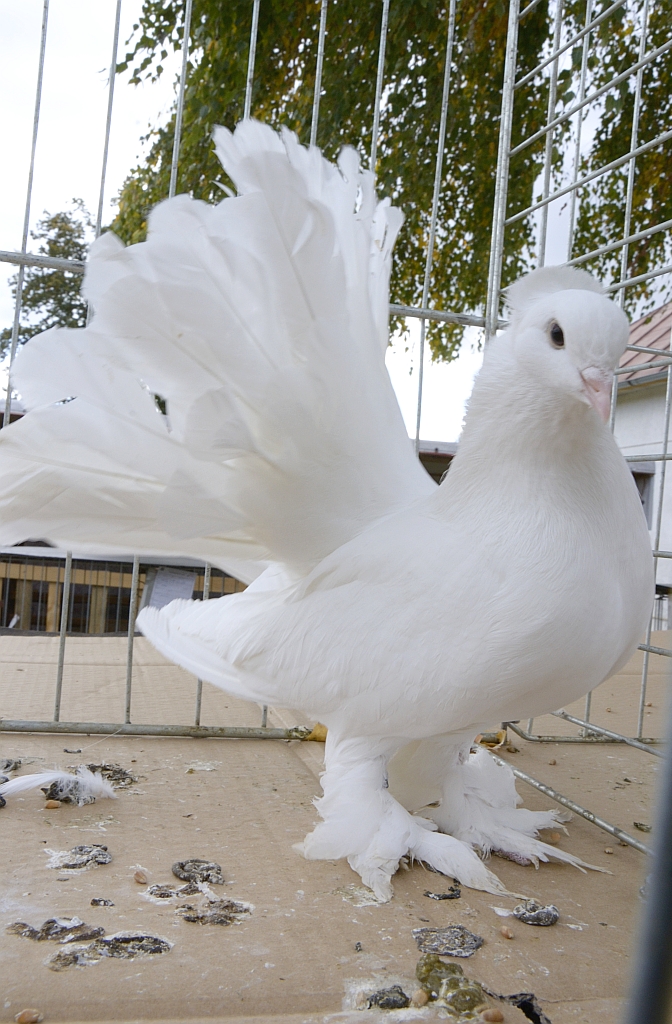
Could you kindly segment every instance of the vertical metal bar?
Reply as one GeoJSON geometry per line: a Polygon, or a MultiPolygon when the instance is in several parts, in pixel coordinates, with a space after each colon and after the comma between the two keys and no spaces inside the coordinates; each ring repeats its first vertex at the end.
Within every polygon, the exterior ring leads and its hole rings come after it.
{"type": "MultiPolygon", "coordinates": [[[[656,514],[656,521],[653,545],[654,551],[659,551],[663,514],[663,504],[666,474],[667,459],[663,458],[660,463],[659,478],[659,487],[656,514]]],[[[643,723],[648,677],[649,651],[643,651],[642,675],[638,715],[637,738],[641,739],[643,734],[643,723]]],[[[670,418],[672,403],[672,364],[667,371],[667,381],[664,420],[664,429],[662,445],[662,455],[666,456],[668,452],[669,440],[670,418]]],[[[652,619],[650,616],[645,639],[646,646],[650,644],[652,628],[652,619]]],[[[654,554],[654,581],[657,577],[658,557],[654,554]]]]}
{"type": "Polygon", "coordinates": [[[132,688],[133,662],[133,652],[135,624],[137,613],[139,578],[139,556],[135,555],[133,561],[131,590],[129,610],[127,653],[125,708],[125,723],[130,723],[132,688]]]}
{"type": "MultiPolygon", "coordinates": [[[[41,38],[35,101],[32,139],[23,228],[21,252],[25,254],[27,249],[36,150],[43,80],[49,8],[49,0],[44,0],[41,33],[41,38]]],[[[11,372],[17,348],[25,270],[22,264],[18,271],[11,341],[4,417],[2,427],[9,426],[11,417],[11,405],[12,385],[11,372]]]]}
{"type": "MultiPolygon", "coordinates": [[[[449,102],[456,7],[456,0],[450,0],[444,75],[439,130],[436,159],[435,175],[428,244],[426,258],[422,298],[422,309],[428,308],[430,282],[431,278],[443,165],[448,106],[449,102]]],[[[420,326],[420,338],[415,448],[416,456],[419,452],[424,376],[424,356],[426,329],[426,320],[422,318],[420,326]]]]}
{"type": "Polygon", "coordinates": [[[316,143],[319,115],[324,54],[326,27],[327,18],[328,0],[321,0],[321,6],[315,83],[310,136],[310,145],[314,146],[316,143]]]}
{"type": "Polygon", "coordinates": [[[106,176],[109,148],[114,92],[116,77],[116,70],[120,24],[121,8],[122,0],[117,0],[116,9],[112,53],[109,76],[108,91],[108,99],[105,134],[98,206],[95,229],[95,238],[99,237],[101,230],[106,176]]]}
{"type": "MultiPolygon", "coordinates": [[[[657,815],[655,820],[652,877],[646,882],[648,890],[641,933],[636,944],[637,953],[632,978],[632,986],[626,1020],[627,1024],[664,1024],[672,1019],[672,929],[669,924],[672,917],[672,859],[669,852],[672,847],[672,758],[669,746],[657,795],[657,815]]],[[[672,705],[668,714],[667,740],[672,741],[672,705]]]]}
{"type": "Polygon", "coordinates": [[[244,107],[243,119],[249,119],[251,112],[251,106],[255,64],[257,39],[258,33],[258,21],[260,0],[253,0],[252,20],[250,38],[244,107]]]}
{"type": "Polygon", "coordinates": [[[72,566],[72,553],[67,551],[65,566],[61,610],[59,646],[57,668],[55,703],[53,720],[57,723],[60,719],[60,713],[63,673],[65,646],[70,604],[70,597],[72,566]]]}
{"type": "Polygon", "coordinates": [[[619,379],[618,375],[614,375],[611,392],[611,399],[609,424],[611,432],[614,433],[615,427],[615,422],[617,407],[618,387],[619,379]]]}
{"type": "Polygon", "coordinates": [[[586,700],[584,714],[584,720],[589,723],[590,720],[591,709],[592,701],[592,690],[586,696],[586,700]]]}
{"type": "MultiPolygon", "coordinates": [[[[627,238],[630,234],[636,164],[636,157],[630,160],[628,167],[628,173],[623,238],[627,238]]],[[[630,151],[637,149],[642,83],[644,70],[642,66],[637,73],[634,99],[630,151]]],[[[638,60],[643,60],[646,50],[646,43],[648,28],[648,20],[649,2],[645,0],[642,15],[642,26],[641,30],[638,60]]],[[[626,281],[629,253],[629,247],[626,243],[622,248],[621,255],[620,282],[626,281]]],[[[619,296],[620,308],[624,308],[625,302],[626,288],[621,288],[619,296]]]]}
{"type": "Polygon", "coordinates": [[[388,25],[390,0],[383,0],[378,62],[374,108],[374,113],[370,159],[370,168],[375,177],[377,155],[380,114],[380,106],[381,102],[385,61],[386,44],[388,25]]]}
{"type": "MultiPolygon", "coordinates": [[[[577,181],[579,173],[581,150],[581,141],[584,110],[577,111],[575,150],[573,172],[573,184],[577,181]]],[[[582,103],[585,98],[588,54],[589,50],[590,31],[583,38],[582,57],[578,101],[582,103]]],[[[576,212],[576,190],[573,190],[570,195],[569,225],[567,255],[567,260],[571,260],[572,254],[576,212]]],[[[585,28],[590,24],[592,17],[593,0],[587,0],[586,9],[585,28]]]]}
{"type": "MultiPolygon", "coordinates": [[[[202,698],[202,681],[199,677],[197,680],[195,718],[194,724],[200,727],[200,722],[202,698]]],[[[211,565],[206,562],[204,570],[203,602],[209,599],[211,579],[211,565]]]]}
{"type": "Polygon", "coordinates": [[[185,13],[182,55],[182,63],[175,124],[175,129],[171,168],[169,191],[169,198],[173,197],[176,192],[178,167],[184,105],[184,101],[188,63],[190,26],[192,12],[193,0],[186,0],[185,7],[185,13]]]}
{"type": "MultiPolygon", "coordinates": [[[[546,133],[545,143],[544,172],[542,199],[546,199],[550,191],[550,182],[552,166],[553,144],[553,130],[546,133]]],[[[556,57],[551,66],[547,118],[547,125],[554,119],[557,98],[557,86],[559,59],[556,57]]],[[[548,228],[548,218],[549,204],[542,206],[540,233],[538,266],[544,267],[548,228]]],[[[557,51],[559,47],[562,27],[563,0],[556,0],[556,8],[553,45],[553,50],[557,51]]]]}
{"type": "MultiPolygon", "coordinates": [[[[39,590],[37,621],[37,631],[41,630],[42,613],[43,605],[45,599],[45,588],[47,573],[47,565],[46,560],[42,560],[40,585],[39,590]]],[[[45,610],[45,631],[46,629],[46,608],[45,610]]]]}
{"type": "Polygon", "coordinates": [[[262,708],[261,727],[266,729],[267,725],[268,706],[263,704],[262,708]]]}
{"type": "Polygon", "coordinates": [[[90,630],[91,611],[93,587],[92,581],[93,563],[90,561],[89,566],[88,575],[89,579],[87,591],[87,598],[84,633],[88,634],[90,630]]]}
{"type": "Polygon", "coordinates": [[[200,726],[201,709],[202,699],[202,690],[203,684],[202,679],[198,678],[197,680],[196,697],[195,712],[194,723],[196,727],[200,726]]]}
{"type": "Polygon", "coordinates": [[[496,334],[499,309],[499,299],[501,283],[507,198],[511,132],[512,124],[520,0],[510,0],[503,84],[497,166],[495,180],[495,188],[485,321],[485,343],[496,334]]]}

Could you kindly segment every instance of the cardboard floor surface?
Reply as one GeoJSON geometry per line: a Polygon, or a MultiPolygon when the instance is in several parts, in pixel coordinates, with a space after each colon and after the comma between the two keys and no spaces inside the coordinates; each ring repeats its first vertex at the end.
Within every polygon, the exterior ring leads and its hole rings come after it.
{"type": "MultiPolygon", "coordinates": [[[[423,894],[444,891],[448,881],[417,864],[395,876],[395,898],[387,905],[361,905],[361,882],[344,862],[306,862],[292,848],[315,824],[321,744],[278,741],[62,736],[0,733],[0,757],[22,758],[21,772],[105,761],[120,764],[139,779],[114,800],[48,810],[38,790],[10,800],[0,812],[0,861],[3,878],[0,900],[0,1020],[9,1021],[26,1006],[39,1008],[47,1022],[203,1022],[313,1024],[327,1020],[438,1019],[437,1011],[353,1011],[356,990],[373,991],[397,982],[410,989],[419,954],[411,930],[459,922],[484,938],[484,946],[462,964],[466,973],[500,994],[534,993],[551,1024],[618,1024],[626,991],[647,865],[645,856],[621,845],[582,819],[575,818],[560,845],[612,874],[586,873],[555,863],[536,870],[493,858],[491,866],[510,889],[559,906],[561,919],[553,928],[534,928],[495,914],[494,906],[511,910],[516,901],[463,889],[460,900],[436,901],[423,894]],[[143,932],[169,941],[170,952],[131,960],[104,959],[85,967],[50,970],[48,961],[65,947],[8,934],[5,927],[20,920],[38,928],[48,918],[74,916],[107,932],[143,932]],[[153,901],[133,876],[139,865],[147,872],[149,883],[180,884],[171,872],[172,863],[194,856],[221,863],[226,882],[212,892],[254,905],[250,915],[230,926],[191,924],[175,912],[183,900],[153,901]],[[108,845],[113,861],[78,873],[49,868],[47,850],[62,851],[93,842],[108,845]],[[92,898],[110,899],[113,907],[91,907],[92,898]],[[515,933],[511,941],[500,935],[504,923],[515,933]]],[[[512,735],[516,751],[503,754],[516,765],[648,842],[632,823],[650,824],[659,759],[620,745],[531,744],[512,735]]],[[[124,683],[123,641],[68,641],[67,714],[82,720],[118,711],[124,683]]],[[[4,718],[50,716],[55,645],[22,637],[0,637],[0,713],[4,718]]],[[[139,642],[136,655],[140,664],[137,721],[190,721],[194,681],[139,642]]],[[[604,685],[594,698],[596,720],[619,729],[631,726],[638,694],[637,659],[615,680],[604,685]]],[[[211,724],[258,724],[258,709],[204,687],[204,706],[211,724]]],[[[659,735],[666,682],[661,658],[655,658],[647,701],[647,733],[659,735]]],[[[523,783],[517,785],[527,807],[545,809],[551,802],[523,783]]],[[[535,724],[542,732],[567,732],[566,724],[548,716],[535,724]]],[[[503,1007],[507,1024],[530,1019],[509,1005],[503,1007]]],[[[278,712],[274,721],[297,721],[288,712],[278,712]]]]}

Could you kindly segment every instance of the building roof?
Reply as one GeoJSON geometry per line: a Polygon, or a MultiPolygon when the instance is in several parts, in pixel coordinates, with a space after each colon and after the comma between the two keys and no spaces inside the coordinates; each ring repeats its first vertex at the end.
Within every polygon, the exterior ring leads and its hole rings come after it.
{"type": "Polygon", "coordinates": [[[633,323],[630,330],[629,344],[648,349],[648,353],[626,351],[619,362],[620,367],[633,367],[633,373],[619,374],[619,384],[636,382],[644,382],[664,372],[665,368],[659,365],[648,370],[648,364],[658,361],[657,356],[663,353],[669,353],[672,330],[672,301],[633,323]]]}

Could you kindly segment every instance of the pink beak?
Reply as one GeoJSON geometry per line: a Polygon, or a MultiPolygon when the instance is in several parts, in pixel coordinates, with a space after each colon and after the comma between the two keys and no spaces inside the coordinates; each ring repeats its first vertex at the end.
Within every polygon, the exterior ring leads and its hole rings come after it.
{"type": "Polygon", "coordinates": [[[610,414],[613,374],[595,366],[590,366],[581,371],[581,376],[583,383],[583,392],[590,405],[596,410],[603,422],[607,422],[610,414]]]}

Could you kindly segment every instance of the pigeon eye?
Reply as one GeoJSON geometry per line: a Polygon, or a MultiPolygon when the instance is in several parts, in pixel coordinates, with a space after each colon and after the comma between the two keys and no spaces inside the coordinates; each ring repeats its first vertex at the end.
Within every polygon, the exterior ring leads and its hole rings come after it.
{"type": "Polygon", "coordinates": [[[564,334],[562,328],[557,323],[553,323],[550,329],[550,336],[554,347],[559,348],[564,347],[564,334]]]}

